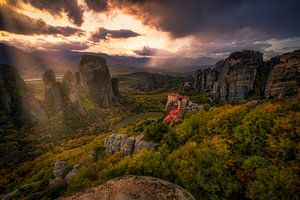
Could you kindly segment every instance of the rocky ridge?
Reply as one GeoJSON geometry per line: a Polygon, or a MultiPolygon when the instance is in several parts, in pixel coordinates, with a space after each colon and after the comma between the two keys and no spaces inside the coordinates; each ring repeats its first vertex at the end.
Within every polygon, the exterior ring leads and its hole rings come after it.
{"type": "Polygon", "coordinates": [[[107,107],[113,104],[118,102],[117,96],[118,98],[120,95],[118,85],[118,79],[116,78],[111,79],[109,70],[105,59],[99,56],[83,55],[81,59],[79,67],[79,71],[73,72],[69,71],[64,75],[61,83],[56,81],[55,73],[51,70],[46,71],[43,76],[43,80],[45,89],[44,97],[46,106],[51,112],[56,113],[61,111],[67,103],[71,103],[81,113],[85,113],[81,103],[81,99],[80,94],[85,94],[90,97],[93,101],[101,107],[107,107]]]}
{"type": "MultiPolygon", "coordinates": [[[[118,101],[114,93],[110,73],[106,61],[104,58],[98,56],[88,55],[83,55],[81,59],[79,67],[80,79],[82,88],[100,107],[106,107],[118,101]]],[[[115,89],[116,91],[116,85],[114,85],[115,89]]],[[[116,84],[116,82],[113,83],[116,84]]]]}
{"type": "Polygon", "coordinates": [[[246,51],[232,53],[227,59],[217,62],[214,69],[210,69],[198,70],[195,75],[195,80],[194,89],[200,94],[208,97],[213,101],[235,103],[242,102],[250,98],[281,98],[299,95],[298,89],[300,86],[299,76],[300,68],[300,51],[289,53],[273,58],[265,63],[263,60],[263,55],[259,52],[255,51],[245,50],[246,51]]]}
{"type": "Polygon", "coordinates": [[[104,143],[105,147],[108,152],[121,152],[121,154],[125,156],[137,153],[143,149],[149,150],[157,148],[157,144],[143,140],[143,135],[140,135],[136,137],[129,137],[128,135],[124,134],[112,134],[108,136],[107,137],[104,143]]]}

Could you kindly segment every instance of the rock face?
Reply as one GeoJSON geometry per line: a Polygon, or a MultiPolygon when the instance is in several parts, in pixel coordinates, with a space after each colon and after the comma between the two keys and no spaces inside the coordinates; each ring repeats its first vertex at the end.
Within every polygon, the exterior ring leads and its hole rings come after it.
{"type": "Polygon", "coordinates": [[[66,168],[65,170],[65,163],[63,161],[57,160],[54,167],[53,172],[54,177],[57,178],[63,178],[63,176],[65,172],[66,168]]]}
{"type": "Polygon", "coordinates": [[[111,79],[113,92],[116,97],[119,97],[120,95],[119,88],[118,84],[119,82],[118,78],[113,78],[111,79]]]}
{"type": "Polygon", "coordinates": [[[129,155],[135,153],[137,153],[143,149],[149,150],[151,149],[155,149],[157,148],[157,144],[156,144],[142,140],[143,136],[144,135],[142,135],[135,137],[128,137],[128,135],[124,134],[111,134],[106,138],[105,142],[106,150],[109,152],[121,152],[123,156],[129,155]]]}
{"type": "Polygon", "coordinates": [[[300,95],[300,50],[294,52],[281,55],[279,58],[279,62],[274,64],[276,65],[272,68],[272,69],[267,81],[265,92],[265,97],[268,98],[282,98],[300,95]]]}
{"type": "Polygon", "coordinates": [[[195,103],[193,103],[190,101],[187,106],[181,109],[179,113],[179,117],[182,118],[188,113],[196,111],[203,109],[203,106],[199,105],[195,103]]]}
{"type": "Polygon", "coordinates": [[[241,52],[236,52],[230,55],[227,59],[223,61],[219,61],[214,69],[197,70],[196,74],[195,89],[200,94],[208,97],[216,101],[222,102],[227,101],[231,103],[241,102],[247,99],[254,93],[256,86],[256,79],[259,74],[258,72],[264,67],[263,58],[262,54],[258,52],[254,51],[245,51],[241,52]]]}
{"type": "Polygon", "coordinates": [[[136,137],[135,140],[134,149],[134,153],[137,153],[142,150],[145,149],[148,151],[150,151],[152,149],[157,149],[157,144],[155,144],[155,143],[142,140],[143,139],[143,135],[140,135],[136,137]]]}
{"type": "Polygon", "coordinates": [[[61,85],[56,81],[56,78],[54,73],[52,70],[48,70],[43,74],[44,92],[44,98],[46,106],[53,112],[55,113],[61,111],[63,107],[63,98],[61,85]]]}
{"type": "Polygon", "coordinates": [[[74,165],[72,170],[65,176],[64,180],[68,183],[70,183],[71,180],[75,177],[76,177],[79,172],[80,168],[80,166],[81,165],[78,164],[74,165]]]}
{"type": "Polygon", "coordinates": [[[83,55],[81,59],[79,69],[80,75],[80,79],[83,89],[98,105],[102,107],[107,107],[113,103],[117,101],[113,90],[110,73],[105,59],[101,57],[97,56],[89,55],[83,55]]]}
{"type": "Polygon", "coordinates": [[[135,199],[144,200],[194,200],[195,198],[187,191],[181,187],[172,183],[157,178],[142,176],[127,176],[122,178],[110,180],[103,185],[93,188],[81,193],[75,194],[69,197],[63,198],[63,200],[88,200],[92,199],[111,200],[137,200],[135,199]]]}
{"type": "MultiPolygon", "coordinates": [[[[85,112],[83,108],[81,103],[81,99],[79,94],[80,92],[80,81],[78,81],[76,79],[76,75],[75,73],[75,77],[72,72],[68,71],[64,76],[62,82],[63,91],[64,99],[70,101],[74,107],[78,108],[77,109],[80,113],[84,113],[85,112]]],[[[80,80],[80,76],[79,79],[80,80]]]]}
{"type": "Polygon", "coordinates": [[[42,108],[40,104],[30,95],[23,80],[15,67],[7,65],[0,65],[0,111],[4,112],[7,117],[17,126],[22,126],[31,122],[46,121],[48,117],[45,112],[42,108]]]}
{"type": "Polygon", "coordinates": [[[222,102],[226,101],[232,103],[243,102],[251,97],[260,98],[281,98],[299,95],[300,79],[299,70],[300,72],[300,50],[275,57],[266,62],[263,62],[263,57],[261,53],[254,51],[246,51],[233,53],[226,59],[217,63],[214,69],[198,70],[195,75],[195,82],[194,89],[200,94],[210,98],[212,101],[222,102]]]}

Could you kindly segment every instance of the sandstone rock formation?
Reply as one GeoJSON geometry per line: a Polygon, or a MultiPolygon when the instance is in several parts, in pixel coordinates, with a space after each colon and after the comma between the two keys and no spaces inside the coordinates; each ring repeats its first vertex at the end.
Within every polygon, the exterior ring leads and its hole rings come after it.
{"type": "Polygon", "coordinates": [[[62,89],[60,83],[57,82],[56,79],[54,72],[52,70],[48,70],[43,74],[44,92],[44,100],[47,107],[51,112],[55,113],[61,111],[63,107],[63,100],[62,89]]]}
{"type": "Polygon", "coordinates": [[[14,124],[18,126],[22,126],[31,122],[45,122],[48,118],[45,112],[42,108],[40,104],[34,99],[27,89],[25,84],[23,80],[15,67],[7,65],[0,65],[0,112],[3,112],[14,124]]]}
{"type": "Polygon", "coordinates": [[[265,92],[265,97],[268,98],[282,98],[300,95],[300,50],[294,52],[281,55],[279,58],[279,62],[275,63],[267,80],[265,92]]]}
{"type": "Polygon", "coordinates": [[[128,135],[124,134],[112,134],[108,136],[107,137],[104,144],[105,144],[106,150],[109,152],[121,152],[123,156],[129,155],[135,153],[137,153],[143,149],[149,150],[151,149],[155,149],[157,148],[157,144],[150,142],[149,142],[142,140],[143,136],[144,135],[142,135],[135,137],[128,137],[128,135]]]}
{"type": "Polygon", "coordinates": [[[99,106],[103,107],[107,107],[113,103],[117,101],[113,90],[110,73],[105,59],[101,57],[97,56],[89,55],[83,55],[81,59],[79,67],[80,77],[80,81],[83,89],[99,106]]]}
{"type": "Polygon", "coordinates": [[[221,102],[227,101],[233,103],[242,102],[252,97],[255,98],[281,98],[299,95],[300,80],[299,70],[300,72],[300,50],[278,56],[277,56],[263,63],[263,58],[261,53],[254,51],[246,51],[233,53],[226,59],[217,63],[214,69],[198,70],[195,75],[195,89],[198,93],[207,97],[214,101],[221,102]]]}
{"type": "Polygon", "coordinates": [[[186,190],[179,186],[174,184],[157,178],[142,176],[128,176],[121,178],[113,179],[100,186],[90,189],[84,192],[75,194],[69,197],[62,198],[62,200],[89,200],[93,199],[110,200],[166,200],[194,200],[195,198],[186,190]]]}

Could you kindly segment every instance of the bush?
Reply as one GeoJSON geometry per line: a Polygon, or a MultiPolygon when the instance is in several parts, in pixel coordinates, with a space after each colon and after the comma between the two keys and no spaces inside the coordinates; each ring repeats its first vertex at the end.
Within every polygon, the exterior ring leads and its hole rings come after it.
{"type": "Polygon", "coordinates": [[[165,133],[166,134],[168,132],[169,128],[166,124],[160,121],[155,121],[146,127],[143,133],[144,133],[144,139],[148,141],[152,141],[158,143],[161,141],[165,133]]]}
{"type": "Polygon", "coordinates": [[[258,108],[256,108],[247,114],[240,124],[236,129],[234,134],[236,141],[236,147],[238,152],[245,155],[260,155],[266,153],[266,149],[268,134],[270,134],[273,122],[272,118],[264,111],[258,108]]]}
{"type": "Polygon", "coordinates": [[[279,168],[275,166],[272,166],[264,168],[260,168],[256,170],[256,180],[248,184],[246,196],[251,199],[266,200],[264,199],[276,200],[287,199],[292,200],[296,200],[299,196],[294,192],[298,184],[299,187],[299,180],[296,175],[292,174],[290,170],[283,168],[279,168]]]}

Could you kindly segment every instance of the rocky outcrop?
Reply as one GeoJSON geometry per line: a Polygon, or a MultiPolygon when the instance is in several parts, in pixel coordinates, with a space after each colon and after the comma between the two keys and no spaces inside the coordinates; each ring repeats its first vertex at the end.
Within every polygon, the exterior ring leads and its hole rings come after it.
{"type": "Polygon", "coordinates": [[[69,184],[78,174],[80,169],[80,165],[79,164],[75,164],[77,165],[74,165],[72,170],[65,176],[64,180],[69,184]]]}
{"type": "Polygon", "coordinates": [[[143,149],[149,150],[157,148],[157,144],[150,142],[142,140],[144,135],[140,135],[136,137],[128,137],[128,135],[124,134],[111,134],[106,138],[105,143],[104,142],[107,151],[110,152],[121,152],[121,154],[125,156],[130,154],[137,153],[143,149]]]}
{"type": "Polygon", "coordinates": [[[119,87],[119,83],[118,85],[119,81],[118,78],[113,78],[111,79],[113,92],[116,97],[119,97],[120,96],[119,87]]]}
{"type": "Polygon", "coordinates": [[[52,70],[48,70],[43,74],[44,92],[44,100],[47,107],[51,112],[56,113],[61,111],[63,107],[63,99],[62,88],[60,84],[56,81],[56,77],[53,71],[52,70]]]}
{"type": "Polygon", "coordinates": [[[196,103],[193,103],[190,101],[187,106],[182,108],[179,113],[179,117],[182,118],[188,113],[196,111],[203,109],[203,106],[196,103]]]}
{"type": "Polygon", "coordinates": [[[142,176],[128,176],[120,178],[113,179],[100,186],[90,189],[84,192],[75,194],[69,197],[62,198],[62,200],[79,200],[77,199],[86,200],[94,199],[109,200],[133,200],[135,199],[144,200],[195,200],[195,198],[186,190],[179,186],[174,184],[157,178],[142,176]]]}
{"type": "Polygon", "coordinates": [[[200,94],[210,98],[212,100],[218,102],[222,102],[226,101],[232,103],[242,102],[250,98],[281,98],[299,95],[300,79],[299,70],[300,72],[300,50],[278,56],[277,56],[263,63],[263,57],[261,53],[254,51],[246,51],[233,53],[226,59],[217,63],[214,69],[198,70],[195,75],[195,90],[200,94]]]}
{"type": "Polygon", "coordinates": [[[113,90],[110,73],[105,59],[99,56],[87,55],[83,55],[81,59],[79,67],[80,77],[80,81],[83,89],[99,106],[103,107],[107,107],[117,101],[113,90]]]}
{"type": "Polygon", "coordinates": [[[62,82],[63,91],[64,99],[69,101],[80,113],[84,113],[84,110],[81,103],[81,99],[79,94],[80,92],[80,78],[76,78],[76,74],[75,72],[75,77],[72,72],[68,71],[64,76],[62,82]],[[75,80],[78,79],[79,79],[79,80],[75,80]]]}
{"type": "Polygon", "coordinates": [[[213,88],[217,80],[218,75],[217,71],[216,71],[209,68],[203,70],[201,69],[196,71],[195,76],[195,87],[197,92],[202,95],[207,95],[212,96],[213,94],[212,95],[213,88]]]}
{"type": "Polygon", "coordinates": [[[143,139],[143,135],[140,135],[135,138],[134,148],[134,152],[135,154],[139,152],[144,149],[148,151],[150,151],[152,149],[157,149],[157,144],[156,144],[152,142],[144,141],[143,139]]]}
{"type": "Polygon", "coordinates": [[[31,122],[45,122],[48,118],[45,112],[42,108],[40,104],[35,100],[27,89],[25,84],[23,80],[15,67],[7,65],[0,65],[0,112],[3,112],[8,118],[14,124],[20,127],[31,122]]]}
{"type": "Polygon", "coordinates": [[[268,98],[282,98],[300,95],[300,50],[294,52],[281,55],[279,58],[279,62],[275,63],[267,80],[265,92],[265,97],[268,98]]]}
{"type": "Polygon", "coordinates": [[[54,167],[53,172],[54,178],[63,178],[63,176],[65,172],[66,168],[65,167],[65,163],[63,161],[57,160],[54,167]]]}

